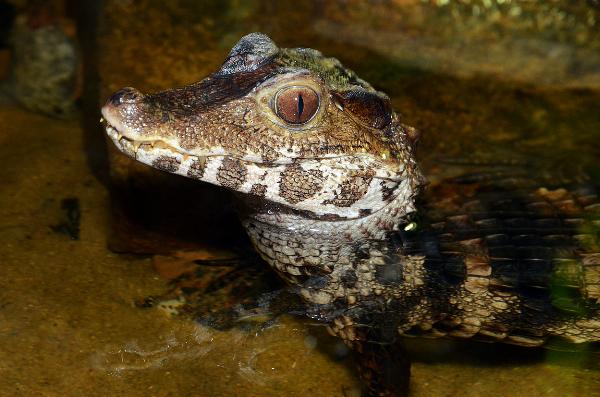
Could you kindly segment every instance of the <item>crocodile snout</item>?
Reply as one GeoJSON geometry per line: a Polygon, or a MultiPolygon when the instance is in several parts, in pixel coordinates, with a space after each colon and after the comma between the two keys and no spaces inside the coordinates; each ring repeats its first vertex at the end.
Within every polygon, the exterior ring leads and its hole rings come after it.
{"type": "Polygon", "coordinates": [[[144,129],[144,124],[148,125],[152,124],[145,111],[144,94],[132,87],[126,87],[120,89],[109,96],[101,110],[102,115],[106,122],[122,134],[126,136],[134,135],[139,135],[144,129]]]}

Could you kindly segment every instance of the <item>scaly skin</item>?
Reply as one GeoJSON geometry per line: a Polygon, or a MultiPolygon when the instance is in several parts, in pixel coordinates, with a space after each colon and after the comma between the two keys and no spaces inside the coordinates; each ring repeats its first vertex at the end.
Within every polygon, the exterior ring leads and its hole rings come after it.
{"type": "MultiPolygon", "coordinates": [[[[246,207],[240,216],[257,251],[286,281],[295,286],[311,308],[310,315],[328,322],[330,330],[367,357],[362,371],[372,395],[393,395],[408,384],[388,375],[392,356],[365,342],[391,342],[397,334],[476,338],[532,346],[542,345],[553,335],[571,342],[600,341],[600,249],[598,245],[598,205],[593,191],[540,190],[486,193],[477,199],[448,208],[431,204],[418,207],[416,201],[424,182],[413,155],[417,131],[403,124],[386,97],[335,60],[310,49],[279,49],[266,35],[250,34],[238,42],[219,71],[191,86],[145,95],[130,87],[112,94],[102,110],[108,135],[123,153],[158,169],[222,186],[235,190],[246,207]],[[292,92],[292,101],[284,100],[286,92],[292,92]],[[385,357],[379,364],[374,357],[385,357]]],[[[397,367],[407,375],[405,364],[397,367]]]]}

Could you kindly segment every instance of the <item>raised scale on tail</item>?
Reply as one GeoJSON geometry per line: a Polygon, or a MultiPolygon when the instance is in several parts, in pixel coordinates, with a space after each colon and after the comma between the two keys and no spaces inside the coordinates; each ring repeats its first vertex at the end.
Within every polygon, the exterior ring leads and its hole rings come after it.
{"type": "Polygon", "coordinates": [[[415,159],[416,130],[403,124],[387,97],[337,61],[309,48],[280,49],[264,34],[252,33],[237,42],[219,71],[189,86],[146,95],[131,87],[114,92],[102,109],[108,135],[121,152],[155,168],[232,189],[244,206],[239,215],[254,246],[266,262],[288,283],[295,286],[317,317],[328,323],[331,331],[364,356],[361,371],[371,395],[399,395],[407,388],[408,362],[385,345],[401,334],[481,339],[530,346],[541,346],[552,337],[576,343],[600,340],[600,208],[594,190],[534,189],[511,194],[487,191],[454,207],[454,214],[435,209],[435,203],[418,203],[425,182],[415,159]]]}

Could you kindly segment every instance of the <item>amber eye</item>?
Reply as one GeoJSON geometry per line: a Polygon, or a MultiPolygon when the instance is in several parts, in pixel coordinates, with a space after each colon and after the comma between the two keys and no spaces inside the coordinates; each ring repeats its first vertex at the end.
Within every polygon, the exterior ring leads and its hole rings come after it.
{"type": "Polygon", "coordinates": [[[309,121],[316,113],[319,107],[319,96],[315,91],[308,87],[294,86],[280,90],[275,97],[275,111],[278,116],[286,122],[290,124],[303,124],[309,121]]]}

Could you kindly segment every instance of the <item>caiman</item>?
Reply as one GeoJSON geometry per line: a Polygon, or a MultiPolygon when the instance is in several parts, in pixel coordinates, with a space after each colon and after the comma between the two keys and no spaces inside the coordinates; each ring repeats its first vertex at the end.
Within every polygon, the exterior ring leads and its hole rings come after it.
{"type": "Polygon", "coordinates": [[[547,188],[488,190],[462,196],[443,208],[420,198],[426,183],[414,155],[419,132],[403,123],[401,116],[392,109],[389,98],[334,59],[308,48],[280,49],[265,34],[251,33],[236,44],[219,70],[197,83],[148,95],[126,87],[112,94],[102,109],[107,134],[120,151],[142,163],[169,172],[232,189],[242,203],[240,217],[257,252],[289,285],[294,286],[310,308],[309,315],[328,323],[329,330],[361,354],[360,371],[370,395],[389,396],[406,393],[409,367],[406,358],[392,346],[397,335],[468,338],[538,347],[556,339],[576,343],[600,341],[600,205],[595,191],[590,186],[571,189],[547,188]]]}

